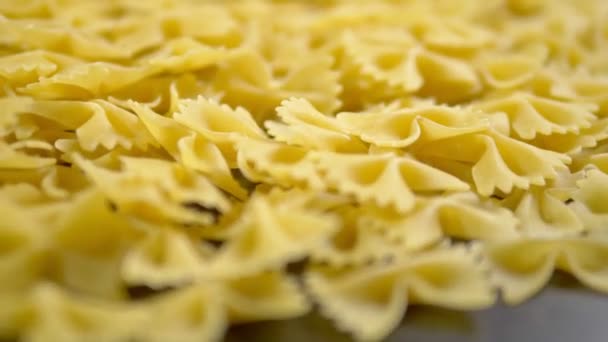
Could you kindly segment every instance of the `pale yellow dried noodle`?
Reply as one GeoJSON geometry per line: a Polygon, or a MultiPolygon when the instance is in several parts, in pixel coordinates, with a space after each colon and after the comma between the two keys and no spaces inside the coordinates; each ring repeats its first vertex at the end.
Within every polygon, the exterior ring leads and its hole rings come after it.
{"type": "Polygon", "coordinates": [[[470,311],[492,306],[500,295],[507,304],[519,304],[543,289],[556,269],[571,274],[586,286],[608,294],[608,53],[608,2],[601,0],[325,1],[65,0],[0,1],[0,339],[34,341],[220,341],[232,324],[299,317],[316,308],[339,328],[362,340],[381,340],[397,326],[410,302],[470,311]]]}

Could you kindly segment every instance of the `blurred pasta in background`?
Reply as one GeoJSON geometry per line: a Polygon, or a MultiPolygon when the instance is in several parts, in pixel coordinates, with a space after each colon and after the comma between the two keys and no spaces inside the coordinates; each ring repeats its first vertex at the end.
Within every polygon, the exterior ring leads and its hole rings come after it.
{"type": "Polygon", "coordinates": [[[299,317],[315,309],[358,340],[380,340],[398,325],[409,303],[473,311],[491,306],[498,300],[517,305],[542,290],[555,270],[567,271],[587,287],[608,293],[608,84],[608,2],[600,0],[191,1],[187,0],[2,0],[0,12],[0,338],[28,341],[217,341],[232,324],[299,317]]]}

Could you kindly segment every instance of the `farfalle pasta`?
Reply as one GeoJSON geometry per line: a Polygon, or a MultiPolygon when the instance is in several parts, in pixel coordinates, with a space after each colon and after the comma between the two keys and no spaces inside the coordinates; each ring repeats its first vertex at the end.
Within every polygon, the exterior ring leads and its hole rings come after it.
{"type": "Polygon", "coordinates": [[[548,135],[554,134],[577,133],[582,129],[591,127],[591,121],[596,117],[592,114],[598,108],[593,104],[580,104],[563,102],[531,95],[515,93],[506,98],[501,98],[480,103],[474,107],[487,113],[498,112],[506,113],[508,117],[513,132],[518,135],[521,139],[526,140],[535,138],[537,134],[548,135]]]}
{"type": "Polygon", "coordinates": [[[0,1],[0,339],[36,341],[220,341],[233,324],[296,318],[316,310],[358,340],[379,340],[392,333],[410,303],[466,310],[489,308],[500,296],[506,304],[517,305],[547,286],[555,269],[570,273],[587,287],[608,294],[605,260],[608,255],[608,61],[607,7],[601,0],[523,1],[519,0],[415,1],[305,1],[75,0],[30,0],[17,5],[12,0],[0,1]]]}
{"type": "Polygon", "coordinates": [[[220,249],[210,262],[210,272],[220,277],[240,275],[246,275],[269,269],[273,270],[283,264],[285,260],[296,260],[307,254],[307,252],[323,242],[336,228],[335,219],[330,215],[307,210],[299,210],[288,205],[283,206],[279,205],[274,206],[262,197],[253,197],[246,207],[238,220],[233,223],[237,227],[231,228],[234,232],[230,239],[220,249]]]}
{"type": "Polygon", "coordinates": [[[239,142],[238,149],[237,162],[240,170],[245,177],[254,182],[261,182],[288,187],[293,186],[301,186],[316,189],[323,189],[325,183],[319,174],[311,152],[301,147],[288,145],[272,141],[259,141],[251,139],[246,139],[239,142]]]}
{"type": "Polygon", "coordinates": [[[430,105],[417,108],[404,108],[389,112],[384,111],[363,113],[338,113],[337,118],[338,122],[342,123],[346,130],[366,142],[381,147],[403,148],[418,142],[434,141],[471,133],[484,131],[489,126],[490,120],[482,117],[471,111],[443,106],[434,106],[430,105]]]}
{"type": "Polygon", "coordinates": [[[375,262],[403,255],[402,243],[391,240],[390,236],[383,230],[372,224],[364,211],[351,205],[338,206],[334,211],[339,219],[339,229],[333,232],[331,239],[325,243],[314,248],[311,252],[311,259],[316,262],[328,264],[336,266],[353,265],[362,265],[371,262],[375,262]]]}
{"type": "Polygon", "coordinates": [[[39,222],[28,217],[25,210],[17,204],[12,203],[8,200],[7,196],[3,196],[1,209],[4,217],[2,225],[0,227],[0,235],[2,238],[2,257],[0,260],[0,277],[4,280],[0,288],[3,293],[7,292],[9,293],[21,291],[24,288],[28,288],[34,284],[36,279],[42,276],[44,269],[44,260],[48,251],[47,239],[43,236],[37,233],[39,222]]]}
{"type": "Polygon", "coordinates": [[[155,112],[147,106],[132,101],[127,104],[138,116],[142,122],[160,145],[166,151],[174,158],[180,161],[189,168],[202,172],[206,175],[219,187],[237,197],[241,198],[245,195],[245,191],[232,177],[228,163],[218,145],[206,139],[201,135],[171,119],[161,115],[155,112]]]}
{"type": "Polygon", "coordinates": [[[519,236],[518,227],[519,221],[512,213],[507,210],[493,206],[490,201],[483,200],[469,193],[455,193],[438,198],[428,197],[418,197],[411,211],[404,215],[390,210],[373,210],[362,215],[367,225],[383,231],[390,240],[397,241],[405,251],[419,251],[442,242],[447,236],[462,239],[478,239],[484,241],[489,241],[509,239],[519,236]]]}
{"type": "Polygon", "coordinates": [[[403,157],[390,154],[365,155],[361,154],[341,154],[329,152],[320,152],[314,157],[329,189],[335,189],[337,192],[354,196],[359,201],[364,203],[371,202],[381,206],[390,206],[401,212],[405,212],[412,208],[414,200],[414,191],[425,192],[460,191],[468,190],[469,186],[457,178],[449,174],[425,164],[411,157],[403,157]]]}
{"type": "Polygon", "coordinates": [[[127,252],[121,267],[121,276],[127,284],[139,285],[144,284],[149,287],[162,289],[166,287],[183,285],[202,277],[208,264],[208,259],[213,250],[207,245],[197,245],[196,240],[184,233],[170,228],[149,231],[148,236],[127,252]]]}
{"type": "Polygon", "coordinates": [[[488,132],[464,135],[425,144],[421,145],[416,152],[423,160],[428,157],[431,163],[437,163],[438,166],[454,170],[463,178],[472,181],[475,185],[478,193],[485,196],[491,195],[497,190],[508,193],[515,188],[528,189],[530,185],[545,185],[547,179],[555,178],[559,169],[564,169],[571,160],[569,156],[542,149],[499,133],[494,130],[489,130],[488,132]],[[460,163],[459,168],[448,162],[460,163]]]}
{"type": "Polygon", "coordinates": [[[501,205],[513,210],[516,217],[520,220],[519,230],[526,235],[532,235],[545,236],[575,234],[582,232],[584,230],[584,226],[579,216],[575,214],[573,206],[566,203],[558,197],[551,193],[552,188],[545,189],[533,186],[530,190],[525,192],[520,190],[512,192],[510,195],[501,201],[501,205]]]}
{"type": "Polygon", "coordinates": [[[230,203],[220,191],[202,175],[187,169],[178,164],[156,159],[134,158],[122,158],[123,169],[117,171],[105,169],[79,157],[77,163],[92,181],[101,188],[110,201],[114,203],[119,210],[130,212],[144,219],[178,221],[189,223],[208,224],[215,221],[218,215],[230,209],[230,203]]]}
{"type": "Polygon", "coordinates": [[[12,55],[8,55],[0,57],[0,75],[10,84],[14,86],[19,86],[35,82],[38,78],[50,76],[74,64],[82,63],[79,59],[67,55],[41,50],[25,52],[12,55]]]}
{"type": "Polygon", "coordinates": [[[347,127],[333,117],[329,117],[320,112],[309,102],[303,99],[292,98],[281,103],[281,106],[277,107],[277,115],[281,120],[281,122],[269,120],[264,123],[265,128],[274,139],[292,145],[296,145],[312,149],[324,150],[340,152],[366,152],[367,146],[345,129],[347,127]]]}
{"type": "Polygon", "coordinates": [[[452,308],[474,308],[483,307],[493,302],[495,294],[483,274],[483,269],[473,261],[473,255],[463,250],[455,248],[431,251],[419,256],[414,255],[392,265],[375,265],[363,267],[359,269],[333,269],[329,267],[313,268],[305,277],[314,298],[321,304],[321,311],[335,321],[339,328],[352,332],[356,337],[367,340],[383,338],[386,332],[398,324],[409,302],[441,305],[452,308]],[[451,276],[458,272],[460,276],[451,276]]]}
{"type": "Polygon", "coordinates": [[[494,283],[500,287],[503,292],[503,299],[509,304],[517,304],[537,293],[549,280],[555,268],[569,272],[584,284],[599,291],[606,291],[605,274],[605,266],[602,261],[605,256],[607,245],[604,237],[586,238],[564,238],[548,237],[546,238],[525,238],[484,246],[488,262],[494,270],[492,274],[494,283]],[[524,250],[526,254],[522,254],[524,250]]]}

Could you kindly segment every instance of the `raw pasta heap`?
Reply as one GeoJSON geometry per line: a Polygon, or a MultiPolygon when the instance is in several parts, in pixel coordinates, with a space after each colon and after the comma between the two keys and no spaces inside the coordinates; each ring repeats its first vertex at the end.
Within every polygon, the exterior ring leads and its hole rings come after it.
{"type": "Polygon", "coordinates": [[[517,305],[542,290],[555,270],[566,271],[593,290],[608,291],[608,2],[599,0],[240,1],[136,0],[0,0],[0,337],[28,341],[219,341],[231,324],[298,317],[315,308],[359,340],[379,340],[398,325],[409,302],[473,311],[495,304],[499,291],[504,302],[517,305]]]}

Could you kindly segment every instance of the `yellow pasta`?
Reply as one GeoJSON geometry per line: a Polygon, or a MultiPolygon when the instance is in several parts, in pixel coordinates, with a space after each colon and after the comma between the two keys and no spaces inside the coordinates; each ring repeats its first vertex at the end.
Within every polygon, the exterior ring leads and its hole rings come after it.
{"type": "Polygon", "coordinates": [[[390,330],[396,326],[404,313],[408,302],[435,304],[455,308],[474,308],[483,307],[493,302],[495,294],[483,275],[483,270],[474,264],[473,257],[468,253],[457,248],[432,251],[422,255],[406,257],[391,265],[376,265],[353,269],[342,270],[325,267],[314,268],[306,276],[307,282],[316,300],[320,303],[322,312],[332,318],[341,329],[353,332],[356,337],[367,340],[381,338],[390,330]]]}
{"type": "Polygon", "coordinates": [[[578,133],[580,129],[589,128],[594,118],[593,111],[597,109],[595,105],[571,104],[526,94],[519,94],[515,93],[507,98],[503,98],[476,105],[475,107],[485,112],[502,112],[507,114],[513,130],[521,139],[526,140],[533,139],[537,134],[548,135],[557,133],[562,134],[571,132],[578,133]]]}
{"type": "Polygon", "coordinates": [[[4,218],[0,228],[0,233],[2,244],[1,248],[2,252],[0,260],[0,277],[4,280],[0,288],[3,293],[9,293],[21,291],[25,288],[29,288],[41,276],[44,269],[44,259],[48,252],[47,237],[39,234],[38,222],[27,215],[25,209],[17,204],[11,202],[3,195],[1,208],[4,218]]]}
{"type": "Polygon", "coordinates": [[[464,134],[484,131],[489,125],[489,120],[478,115],[471,111],[443,106],[421,106],[417,108],[406,108],[390,112],[348,113],[341,113],[337,115],[338,122],[342,122],[348,132],[360,137],[364,141],[377,146],[404,148],[419,141],[423,142],[444,139],[464,134]]]}
{"type": "Polygon", "coordinates": [[[210,246],[197,246],[196,241],[183,233],[169,228],[149,232],[147,237],[132,248],[125,257],[121,269],[122,278],[129,284],[137,285],[141,284],[153,288],[159,288],[184,285],[203,276],[207,266],[206,260],[211,253],[210,246]]]}
{"type": "Polygon", "coordinates": [[[488,196],[494,193],[495,189],[508,193],[515,188],[527,189],[531,185],[546,185],[546,179],[556,178],[557,170],[565,168],[571,159],[566,155],[544,150],[491,130],[484,134],[470,134],[422,145],[417,153],[424,159],[425,155],[431,157],[431,162],[446,160],[461,162],[481,195],[488,196]],[[441,144],[441,149],[437,146],[441,144]]]}
{"type": "Polygon", "coordinates": [[[572,234],[579,233],[584,230],[583,224],[580,217],[575,214],[573,206],[565,203],[556,196],[551,194],[551,188],[546,189],[534,187],[527,192],[521,191],[515,191],[502,201],[502,205],[514,211],[515,215],[520,219],[520,230],[527,235],[535,235],[544,236],[572,234]]]}
{"type": "Polygon", "coordinates": [[[608,6],[601,0],[326,1],[58,0],[0,1],[0,339],[36,341],[220,341],[233,324],[295,318],[316,309],[358,340],[382,340],[397,326],[410,302],[463,310],[488,308],[500,295],[506,304],[518,305],[545,287],[556,269],[569,272],[585,286],[608,294],[605,261],[608,251],[608,6]]]}
{"type": "Polygon", "coordinates": [[[503,298],[507,303],[516,304],[521,302],[538,292],[548,281],[555,268],[569,272],[585,285],[600,291],[606,291],[605,270],[602,260],[606,256],[607,248],[605,237],[597,237],[593,239],[581,238],[549,238],[525,238],[512,241],[490,244],[486,247],[487,259],[493,270],[493,280],[503,291],[503,298]]]}
{"type": "Polygon", "coordinates": [[[281,103],[281,106],[277,107],[277,114],[283,123],[269,120],[265,122],[265,127],[269,133],[275,140],[284,142],[291,145],[297,145],[312,149],[326,150],[340,152],[362,152],[366,151],[367,147],[355,137],[349,135],[344,126],[338,121],[319,112],[314,106],[304,99],[298,98],[292,98],[281,103]]]}
{"type": "Polygon", "coordinates": [[[221,288],[221,295],[226,307],[230,320],[237,322],[249,322],[258,320],[297,317],[311,310],[311,304],[300,290],[296,281],[292,278],[279,272],[262,272],[257,274],[226,280],[221,288]]]}
{"type": "Polygon", "coordinates": [[[362,210],[352,206],[344,205],[334,209],[340,220],[339,228],[327,242],[318,246],[311,251],[311,259],[317,263],[325,263],[337,266],[352,265],[362,265],[371,262],[376,262],[404,254],[402,243],[392,240],[382,229],[373,226],[373,224],[366,214],[361,212],[362,210]]]}
{"type": "Polygon", "coordinates": [[[178,164],[156,159],[136,158],[121,157],[124,170],[114,171],[98,167],[93,163],[79,157],[76,162],[92,180],[120,210],[132,213],[145,219],[204,224],[214,222],[219,214],[229,209],[230,203],[221,192],[210,183],[205,177],[178,164]]]}
{"type": "Polygon", "coordinates": [[[146,106],[132,101],[127,104],[139,117],[148,130],[154,137],[157,142],[174,158],[180,161],[187,167],[203,173],[210,177],[214,184],[239,198],[243,198],[245,192],[239,184],[231,176],[229,167],[227,162],[218,146],[171,119],[158,114],[146,106]]]}
{"type": "Polygon", "coordinates": [[[457,178],[442,171],[427,165],[410,157],[399,157],[392,154],[364,155],[360,154],[342,154],[327,152],[315,154],[315,158],[319,168],[322,172],[328,188],[334,189],[340,193],[352,195],[360,202],[372,202],[380,206],[391,206],[402,213],[412,208],[414,199],[413,191],[426,192],[457,191],[468,190],[469,186],[457,178]]]}
{"type": "Polygon", "coordinates": [[[239,219],[233,223],[236,227],[232,228],[235,232],[231,238],[217,253],[211,260],[210,272],[220,277],[240,275],[246,275],[264,270],[280,268],[286,260],[296,260],[300,258],[313,248],[322,243],[336,228],[335,220],[329,215],[301,209],[288,205],[281,205],[273,206],[262,197],[253,197],[239,219]]]}
{"type": "Polygon", "coordinates": [[[316,189],[324,188],[324,183],[317,171],[315,164],[309,151],[297,146],[292,146],[270,141],[259,141],[251,139],[246,139],[241,141],[238,147],[238,152],[237,161],[239,168],[243,175],[252,181],[287,186],[301,186],[316,189]]]}

